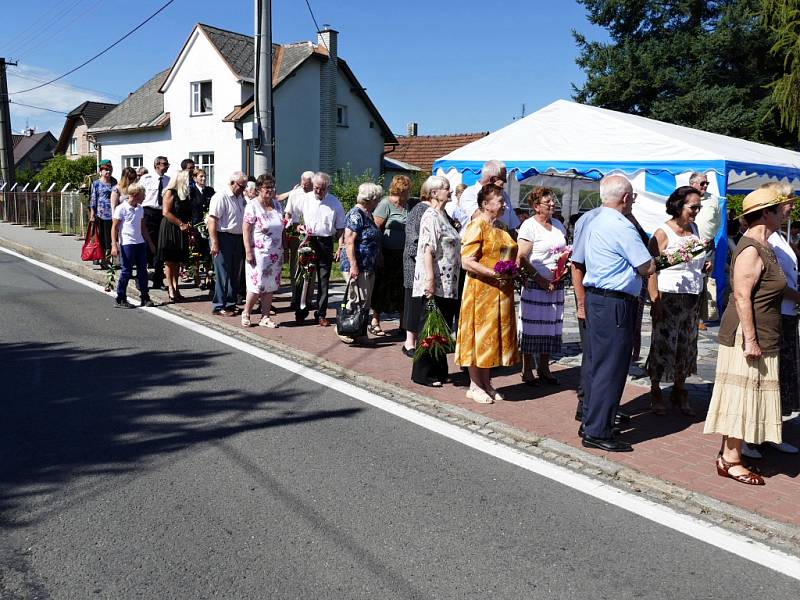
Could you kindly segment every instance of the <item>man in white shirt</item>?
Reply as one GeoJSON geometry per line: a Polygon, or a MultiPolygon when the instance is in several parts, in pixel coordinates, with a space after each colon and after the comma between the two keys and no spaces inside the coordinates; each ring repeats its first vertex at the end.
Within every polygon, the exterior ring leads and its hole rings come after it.
{"type": "Polygon", "coordinates": [[[212,305],[212,314],[230,316],[238,314],[239,310],[236,305],[240,277],[244,264],[244,251],[242,231],[245,203],[243,193],[247,183],[247,177],[242,171],[236,171],[230,176],[228,188],[215,193],[211,198],[208,216],[208,229],[210,241],[210,247],[215,275],[215,290],[212,305]]]}
{"type": "MultiPolygon", "coordinates": [[[[300,219],[310,235],[309,242],[316,256],[317,289],[318,307],[314,315],[315,321],[323,328],[331,325],[326,317],[330,274],[334,257],[334,241],[337,239],[341,248],[341,240],[345,225],[345,215],[342,205],[336,197],[328,193],[331,179],[327,173],[317,172],[312,179],[312,191],[299,196],[292,204],[292,217],[300,219]]],[[[299,280],[293,291],[293,300],[296,322],[301,323],[308,315],[308,309],[300,309],[303,287],[299,280]]]]}
{"type": "MultiPolygon", "coordinates": [[[[162,195],[170,180],[166,173],[170,165],[166,156],[157,156],[154,162],[154,173],[148,173],[142,176],[138,182],[145,189],[145,196],[142,204],[144,211],[144,222],[151,239],[157,249],[161,222],[163,218],[162,209],[162,195]]],[[[159,289],[163,288],[164,270],[163,262],[155,260],[155,252],[148,252],[148,264],[154,268],[153,282],[152,289],[159,289]]]]}
{"type": "MultiPolygon", "coordinates": [[[[507,181],[507,171],[505,163],[495,160],[490,160],[483,164],[479,181],[465,189],[460,198],[460,208],[467,214],[467,223],[478,209],[477,198],[478,193],[485,184],[492,184],[502,189],[507,181]]],[[[497,218],[504,223],[512,236],[516,237],[516,231],[520,225],[519,219],[513,209],[509,195],[503,190],[503,196],[505,207],[504,212],[497,218]]],[[[466,227],[462,227],[461,232],[463,234],[466,227]]]]}
{"type": "MultiPolygon", "coordinates": [[[[299,218],[295,214],[294,205],[298,200],[303,195],[313,191],[313,184],[312,180],[314,175],[313,171],[306,171],[301,174],[300,182],[290,191],[280,195],[277,200],[284,202],[284,216],[288,223],[295,225],[299,224],[299,218]]],[[[288,240],[289,262],[289,269],[292,285],[293,289],[296,282],[296,275],[298,248],[300,241],[298,237],[293,237],[288,240]]]]}
{"type": "MultiPolygon", "coordinates": [[[[708,193],[709,180],[705,174],[697,172],[693,172],[690,177],[689,184],[701,194],[701,208],[694,219],[701,239],[706,240],[715,240],[722,225],[723,216],[718,197],[708,193]]],[[[708,275],[713,271],[714,256],[716,252],[712,251],[707,254],[707,259],[711,264],[711,270],[704,272],[703,289],[701,293],[699,327],[701,331],[705,329],[704,321],[719,317],[716,313],[716,281],[708,275]]]]}

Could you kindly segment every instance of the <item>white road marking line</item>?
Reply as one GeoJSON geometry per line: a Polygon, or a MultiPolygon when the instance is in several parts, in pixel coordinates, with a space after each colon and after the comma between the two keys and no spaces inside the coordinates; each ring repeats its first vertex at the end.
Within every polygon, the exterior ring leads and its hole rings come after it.
{"type": "MultiPolygon", "coordinates": [[[[547,478],[610,504],[792,578],[800,580],[800,559],[738,534],[615,487],[530,455],[522,451],[384,398],[373,393],[234,338],[169,312],[153,308],[139,309],[312,381],[484,453],[547,478]]],[[[1,247],[1,251],[102,293],[103,287],[83,279],[78,276],[1,247]]]]}

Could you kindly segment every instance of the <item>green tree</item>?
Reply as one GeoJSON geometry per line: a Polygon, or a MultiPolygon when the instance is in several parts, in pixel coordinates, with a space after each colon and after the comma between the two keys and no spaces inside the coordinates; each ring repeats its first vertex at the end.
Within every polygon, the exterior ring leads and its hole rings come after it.
{"type": "Polygon", "coordinates": [[[763,0],[762,5],[764,23],[773,34],[774,43],[770,50],[782,63],[783,69],[772,83],[772,98],[779,112],[781,124],[787,129],[796,133],[800,139],[800,0],[763,0]]]}
{"type": "Polygon", "coordinates": [[[781,70],[780,60],[769,52],[775,41],[758,12],[762,0],[599,0],[577,0],[586,7],[588,21],[609,30],[610,42],[589,41],[584,35],[573,32],[580,53],[576,62],[586,73],[586,82],[580,87],[574,85],[574,98],[581,102],[717,133],[779,145],[788,145],[792,140],[790,133],[782,127],[768,86],[781,70]]]}
{"type": "Polygon", "coordinates": [[[97,169],[96,157],[92,156],[85,156],[81,157],[76,160],[70,160],[64,155],[58,155],[47,161],[42,169],[35,177],[35,181],[40,182],[45,189],[55,182],[57,188],[61,188],[68,183],[77,188],[83,185],[86,177],[96,173],[97,169]]]}
{"type": "Polygon", "coordinates": [[[337,171],[332,178],[330,193],[338,198],[346,212],[355,205],[359,184],[369,182],[383,185],[382,176],[376,179],[373,175],[371,170],[368,169],[358,176],[353,175],[348,164],[346,168],[337,171]]]}

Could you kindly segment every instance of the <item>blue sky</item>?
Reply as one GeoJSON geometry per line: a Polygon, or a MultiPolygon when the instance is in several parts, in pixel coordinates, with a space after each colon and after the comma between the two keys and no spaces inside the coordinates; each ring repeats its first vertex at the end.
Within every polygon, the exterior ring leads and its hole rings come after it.
{"type": "MultiPolygon", "coordinates": [[[[604,31],[588,23],[583,8],[572,0],[505,0],[493,3],[474,0],[407,0],[400,2],[377,0],[309,0],[320,25],[329,24],[339,31],[339,55],[346,59],[394,133],[404,133],[407,121],[418,121],[420,135],[495,130],[519,117],[524,102],[529,113],[559,98],[571,97],[571,84],[583,82],[583,75],[574,62],[577,52],[571,33],[573,28],[593,39],[605,39],[604,31]]],[[[9,67],[9,92],[24,89],[68,71],[110,44],[162,6],[167,0],[32,0],[7,4],[0,26],[0,56],[19,61],[19,67],[9,67]]],[[[243,33],[253,32],[253,0],[176,0],[159,16],[99,59],[60,82],[35,91],[10,96],[13,101],[67,112],[85,100],[119,101],[158,71],[170,65],[196,21],[243,33]]],[[[316,39],[315,27],[304,0],[273,0],[273,41],[283,43],[316,39]]],[[[58,138],[65,116],[11,104],[12,126],[17,133],[28,124],[40,131],[50,129],[58,138]]]]}

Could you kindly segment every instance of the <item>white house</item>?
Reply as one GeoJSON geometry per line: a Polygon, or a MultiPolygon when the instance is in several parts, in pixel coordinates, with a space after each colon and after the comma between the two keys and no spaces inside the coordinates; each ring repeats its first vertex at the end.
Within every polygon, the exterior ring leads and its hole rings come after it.
{"type": "MultiPolygon", "coordinates": [[[[89,129],[102,159],[110,159],[117,170],[123,166],[152,167],[155,156],[164,155],[176,166],[184,158],[190,157],[209,174],[213,185],[222,186],[228,174],[236,170],[252,173],[253,144],[248,135],[253,119],[254,46],[252,37],[197,23],[170,69],[157,74],[89,129]]],[[[337,31],[327,29],[318,33],[318,43],[305,42],[273,46],[273,88],[275,156],[275,173],[280,190],[290,188],[304,170],[322,170],[332,173],[349,168],[352,173],[359,174],[369,169],[377,176],[381,171],[384,144],[394,142],[395,138],[346,63],[337,56],[337,31]]]]}

